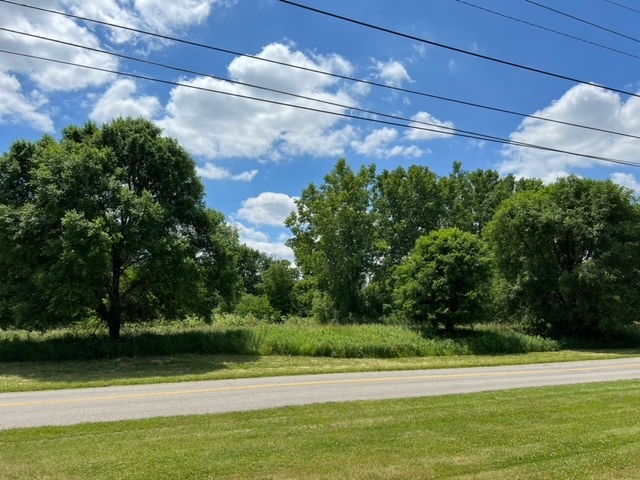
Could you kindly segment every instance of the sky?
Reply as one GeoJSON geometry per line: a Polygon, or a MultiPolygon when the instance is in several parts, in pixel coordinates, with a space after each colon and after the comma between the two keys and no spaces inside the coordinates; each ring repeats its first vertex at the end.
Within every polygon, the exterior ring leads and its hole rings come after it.
{"type": "Polygon", "coordinates": [[[633,0],[398,0],[357,0],[341,1],[299,0],[302,4],[411,36],[407,38],[273,0],[19,0],[23,3],[164,36],[153,36],[0,2],[0,50],[104,69],[95,70],[0,52],[0,152],[5,152],[16,139],[36,140],[46,133],[58,138],[64,126],[108,122],[119,116],[145,117],[157,123],[166,135],[174,137],[193,157],[206,188],[206,204],[224,213],[245,244],[279,258],[294,259],[285,243],[291,234],[282,222],[295,207],[295,200],[311,182],[320,184],[341,156],[355,169],[374,163],[379,171],[418,164],[446,176],[456,160],[466,169],[494,169],[505,175],[542,178],[546,183],[568,174],[615,181],[640,193],[640,172],[637,167],[454,135],[466,131],[564,151],[631,162],[640,161],[640,138],[640,131],[640,70],[639,5],[633,0]],[[465,102],[597,128],[605,132],[460,104],[465,102]],[[375,83],[362,83],[261,60],[266,59],[375,83]],[[481,58],[477,54],[524,66],[529,70],[481,58]],[[538,73],[531,68],[570,78],[574,81],[538,73]],[[332,113],[293,108],[289,104],[332,113]],[[68,42],[63,44],[25,34],[68,42]],[[255,101],[258,97],[282,104],[255,101]],[[205,46],[237,52],[224,53],[205,46]],[[169,41],[166,36],[191,42],[169,41]],[[67,43],[94,48],[89,51],[67,43]]]}

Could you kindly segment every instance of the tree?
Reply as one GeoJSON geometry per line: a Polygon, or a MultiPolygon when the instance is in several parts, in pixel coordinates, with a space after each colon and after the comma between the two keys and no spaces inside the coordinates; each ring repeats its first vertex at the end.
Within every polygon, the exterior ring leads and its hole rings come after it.
{"type": "Polygon", "coordinates": [[[254,249],[243,244],[239,245],[239,254],[238,263],[239,273],[242,280],[242,285],[246,293],[253,295],[258,295],[263,277],[264,273],[274,262],[273,258],[267,254],[254,249]]]}
{"type": "Polygon", "coordinates": [[[485,226],[492,218],[499,206],[515,192],[524,189],[535,189],[540,181],[521,180],[516,182],[512,174],[501,178],[497,171],[478,169],[474,171],[463,170],[461,162],[454,162],[452,173],[447,177],[442,177],[439,182],[439,186],[443,200],[444,206],[441,223],[441,227],[456,227],[477,234],[481,234],[485,226]]]}
{"type": "Polygon", "coordinates": [[[443,199],[436,174],[427,167],[411,166],[406,170],[400,167],[390,172],[386,170],[377,176],[373,192],[373,206],[379,241],[377,245],[377,253],[378,259],[370,292],[375,292],[379,303],[385,304],[391,302],[391,278],[394,270],[413,249],[418,238],[425,235],[438,228],[441,221],[443,210],[443,199]]]}
{"type": "Polygon", "coordinates": [[[455,228],[434,231],[418,240],[414,249],[396,270],[396,283],[394,294],[396,309],[414,323],[420,324],[429,323],[435,328],[442,325],[449,331],[458,325],[472,323],[482,320],[487,298],[487,290],[490,273],[489,263],[485,254],[482,241],[471,233],[455,228]]]}
{"type": "Polygon", "coordinates": [[[285,223],[292,231],[293,237],[287,243],[294,251],[296,262],[305,277],[315,277],[318,289],[328,295],[341,319],[345,320],[351,314],[361,314],[364,309],[362,290],[371,273],[374,260],[375,235],[371,211],[371,188],[375,175],[375,166],[362,167],[357,174],[348,166],[345,159],[340,159],[333,170],[324,178],[325,183],[318,188],[312,183],[308,186],[297,201],[297,210],[288,217],[285,223]]]}
{"type": "Polygon", "coordinates": [[[196,174],[194,160],[172,139],[163,137],[159,128],[144,119],[117,119],[101,128],[93,123],[65,128],[60,141],[46,136],[36,143],[17,141],[0,159],[0,264],[6,273],[1,289],[4,320],[25,326],[44,328],[94,315],[106,322],[111,338],[119,338],[122,322],[164,316],[177,317],[189,313],[208,314],[221,297],[230,295],[237,283],[234,247],[238,243],[236,233],[225,223],[223,215],[204,206],[204,189],[196,174]]]}
{"type": "Polygon", "coordinates": [[[502,283],[503,298],[508,314],[526,319],[530,327],[539,333],[557,336],[592,336],[605,334],[613,329],[636,322],[640,292],[640,211],[632,192],[610,182],[583,179],[571,175],[539,190],[524,192],[516,195],[501,206],[487,230],[487,236],[502,283]]]}
{"type": "Polygon", "coordinates": [[[288,260],[279,260],[273,262],[271,266],[266,269],[262,277],[262,282],[261,289],[272,307],[283,315],[288,315],[293,313],[295,309],[295,289],[298,277],[298,273],[297,268],[294,268],[288,260]]]}

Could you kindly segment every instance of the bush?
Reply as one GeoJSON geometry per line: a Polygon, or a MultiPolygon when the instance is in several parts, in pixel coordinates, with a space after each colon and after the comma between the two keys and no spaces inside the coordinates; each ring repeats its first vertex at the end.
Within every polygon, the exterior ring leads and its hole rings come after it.
{"type": "Polygon", "coordinates": [[[258,319],[272,321],[279,320],[279,316],[276,311],[271,305],[267,297],[262,295],[243,294],[235,309],[235,313],[240,316],[252,316],[258,319]]]}
{"type": "Polygon", "coordinates": [[[453,228],[435,231],[426,236],[419,238],[413,251],[397,268],[395,276],[394,302],[398,312],[417,324],[430,324],[435,328],[442,325],[450,332],[456,325],[475,323],[483,319],[484,307],[487,299],[490,270],[481,240],[472,234],[453,228]]]}

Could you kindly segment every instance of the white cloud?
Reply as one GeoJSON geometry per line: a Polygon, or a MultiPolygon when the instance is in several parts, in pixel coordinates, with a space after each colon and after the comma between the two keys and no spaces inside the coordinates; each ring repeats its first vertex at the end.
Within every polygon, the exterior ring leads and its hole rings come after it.
{"type": "Polygon", "coordinates": [[[238,231],[240,239],[240,242],[250,247],[273,256],[280,259],[287,259],[294,263],[294,255],[292,250],[284,243],[285,240],[281,235],[277,241],[272,241],[268,234],[246,226],[239,222],[235,222],[233,225],[238,231]]]}
{"type": "MultiPolygon", "coordinates": [[[[38,110],[48,101],[44,95],[53,92],[71,92],[93,87],[100,87],[114,81],[115,75],[107,72],[82,68],[3,52],[0,56],[0,74],[5,85],[10,81],[10,88],[3,88],[2,121],[23,122],[41,130],[53,131],[53,123],[48,115],[38,110]],[[33,90],[33,85],[38,90],[28,96],[22,92],[33,90]]],[[[40,0],[36,6],[62,11],[134,28],[150,30],[163,34],[169,34],[205,22],[215,6],[231,6],[235,0],[173,0],[169,3],[149,0],[40,0]]],[[[64,42],[79,44],[98,49],[109,50],[109,46],[103,44],[97,32],[104,29],[89,22],[79,22],[71,18],[0,2],[0,27],[64,42]]],[[[0,49],[108,70],[118,70],[121,62],[114,56],[6,31],[0,31],[0,49]]],[[[131,98],[135,90],[125,88],[126,83],[116,83],[94,109],[93,119],[105,120],[120,113],[151,117],[160,105],[151,97],[131,98]]],[[[148,48],[169,44],[152,38],[113,28],[108,30],[110,40],[131,47],[140,41],[148,48]]]]}
{"type": "MultiPolygon", "coordinates": [[[[168,1],[146,0],[60,0],[73,14],[141,30],[147,30],[166,35],[171,34],[191,26],[202,24],[211,14],[214,6],[229,6],[236,2],[225,0],[174,0],[168,1]]],[[[108,28],[110,41],[120,44],[126,43],[149,42],[154,46],[162,44],[159,40],[129,31],[116,28],[108,28]]]]}
{"type": "Polygon", "coordinates": [[[632,190],[638,195],[640,195],[640,183],[633,174],[617,172],[610,174],[610,179],[615,183],[632,190]]]}
{"type": "Polygon", "coordinates": [[[255,225],[283,226],[285,220],[296,207],[294,198],[282,193],[264,192],[255,197],[251,197],[242,202],[242,206],[237,213],[238,218],[245,220],[255,225]]]}
{"type": "Polygon", "coordinates": [[[389,144],[398,138],[398,133],[396,129],[385,127],[373,131],[362,140],[355,140],[351,142],[351,147],[359,154],[379,158],[385,158],[397,156],[418,157],[424,153],[421,149],[414,145],[408,146],[397,145],[390,147],[389,144]]]}
{"type": "Polygon", "coordinates": [[[102,96],[95,105],[89,117],[99,122],[107,122],[120,116],[143,117],[151,120],[161,107],[159,98],[151,96],[134,96],[137,91],[137,86],[136,82],[130,79],[121,79],[115,81],[102,96]]]}
{"type": "Polygon", "coordinates": [[[5,123],[26,123],[32,127],[43,131],[50,132],[54,130],[53,120],[47,115],[38,111],[39,108],[46,104],[46,100],[39,92],[35,91],[27,97],[21,90],[21,86],[18,80],[13,76],[0,72],[0,124],[5,123]]]}
{"type": "MultiPolygon", "coordinates": [[[[570,89],[559,99],[540,111],[535,112],[536,116],[546,117],[573,123],[592,126],[604,129],[637,135],[640,130],[640,98],[632,97],[625,101],[616,93],[589,85],[579,85],[570,89]]],[[[636,162],[640,154],[640,140],[528,118],[522,121],[517,131],[511,134],[510,138],[515,141],[569,151],[636,162]]],[[[548,182],[570,173],[576,168],[587,168],[605,163],[580,157],[513,146],[505,146],[502,151],[503,159],[498,168],[502,173],[513,173],[517,176],[541,178],[548,182]]]]}
{"type": "MultiPolygon", "coordinates": [[[[350,126],[338,126],[339,117],[215,93],[179,86],[172,90],[166,116],[158,122],[167,134],[175,137],[193,153],[210,159],[227,157],[270,158],[277,159],[284,155],[336,156],[343,154],[345,146],[355,137],[355,130],[350,126]]],[[[228,67],[230,77],[235,80],[250,83],[342,104],[358,105],[336,78],[238,56],[228,67]]],[[[259,56],[316,69],[341,73],[350,73],[353,67],[344,59],[336,55],[320,56],[308,56],[284,44],[274,43],[265,47],[259,56]]],[[[347,109],[259,90],[207,77],[197,77],[181,82],[190,86],[284,102],[296,105],[343,113],[347,109]]]]}
{"type": "Polygon", "coordinates": [[[454,129],[454,123],[450,121],[442,121],[436,118],[427,112],[422,111],[411,117],[411,119],[417,121],[410,124],[421,129],[411,129],[406,134],[406,138],[413,140],[430,140],[449,137],[451,136],[450,129],[454,129]],[[431,130],[421,130],[422,128],[431,130]]]}
{"type": "Polygon", "coordinates": [[[259,170],[253,170],[247,171],[234,175],[227,169],[217,166],[210,162],[207,162],[204,167],[196,167],[197,174],[206,179],[215,180],[228,180],[249,182],[253,180],[257,174],[259,170]]]}
{"type": "MultiPolygon", "coordinates": [[[[100,86],[111,80],[114,76],[107,73],[7,54],[0,54],[0,71],[24,74],[43,91],[72,91],[94,86],[100,86]]],[[[43,36],[63,41],[81,44],[100,49],[100,40],[91,31],[70,19],[3,3],[0,6],[0,26],[10,29],[43,36]]],[[[103,54],[0,30],[0,46],[6,50],[45,57],[68,62],[108,69],[117,69],[118,61],[115,57],[103,54]]],[[[50,6],[57,7],[54,2],[50,6]]]]}
{"type": "Polygon", "coordinates": [[[396,87],[400,87],[403,82],[411,82],[412,80],[403,64],[395,60],[391,60],[387,62],[377,61],[374,62],[374,68],[376,71],[376,77],[383,81],[387,85],[396,87]]]}

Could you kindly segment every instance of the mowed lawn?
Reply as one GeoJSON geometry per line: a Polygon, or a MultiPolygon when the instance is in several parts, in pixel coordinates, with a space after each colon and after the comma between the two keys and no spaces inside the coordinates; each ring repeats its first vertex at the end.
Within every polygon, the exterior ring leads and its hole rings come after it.
{"type": "Polygon", "coordinates": [[[341,479],[412,479],[435,478],[477,479],[640,479],[640,380],[597,384],[539,388],[393,401],[357,402],[286,408],[245,413],[169,418],[64,427],[0,431],[0,479],[341,479]]]}

